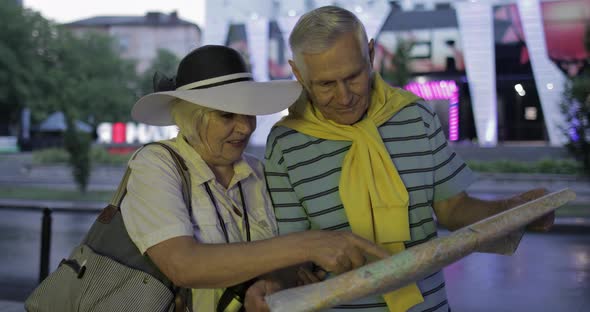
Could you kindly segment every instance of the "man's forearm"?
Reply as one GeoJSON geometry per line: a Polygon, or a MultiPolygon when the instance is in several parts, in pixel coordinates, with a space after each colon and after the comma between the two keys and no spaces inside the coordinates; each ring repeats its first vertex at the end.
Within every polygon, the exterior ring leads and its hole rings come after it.
{"type": "MultiPolygon", "coordinates": [[[[484,200],[473,197],[464,192],[449,199],[435,203],[434,207],[439,224],[452,231],[453,231],[509,209],[526,202],[540,197],[546,194],[548,190],[541,188],[537,188],[505,199],[493,200],[484,200]]],[[[535,230],[546,230],[552,225],[553,215],[548,215],[547,217],[532,224],[535,230]]]]}
{"type": "Polygon", "coordinates": [[[474,223],[496,214],[497,214],[517,205],[525,201],[516,196],[508,199],[492,200],[484,200],[472,197],[465,193],[462,193],[456,198],[451,199],[450,201],[445,203],[444,211],[435,205],[435,209],[437,209],[437,217],[440,224],[449,230],[453,231],[474,223]]]}
{"type": "Polygon", "coordinates": [[[526,202],[516,197],[507,199],[493,200],[484,200],[469,196],[468,195],[463,205],[458,206],[455,212],[455,218],[459,221],[455,226],[454,230],[461,228],[502,212],[520,204],[526,202]]]}

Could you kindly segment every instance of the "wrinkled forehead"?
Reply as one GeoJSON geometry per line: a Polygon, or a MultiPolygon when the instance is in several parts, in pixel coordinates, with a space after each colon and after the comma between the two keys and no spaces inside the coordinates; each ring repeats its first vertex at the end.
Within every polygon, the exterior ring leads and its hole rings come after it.
{"type": "Polygon", "coordinates": [[[322,80],[334,80],[343,79],[350,75],[362,70],[368,65],[368,61],[359,42],[352,36],[349,37],[344,37],[334,43],[331,47],[324,51],[319,53],[303,53],[302,58],[305,68],[304,70],[307,81],[322,80]]]}

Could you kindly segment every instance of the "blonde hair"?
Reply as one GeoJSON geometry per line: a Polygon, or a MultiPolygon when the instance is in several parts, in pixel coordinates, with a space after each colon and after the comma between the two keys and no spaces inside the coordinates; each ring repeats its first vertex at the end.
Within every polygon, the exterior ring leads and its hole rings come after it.
{"type": "Polygon", "coordinates": [[[203,143],[202,137],[206,134],[201,132],[207,128],[208,120],[208,113],[214,111],[214,109],[191,103],[177,98],[172,104],[170,113],[179,130],[179,135],[182,135],[191,145],[201,143],[203,143]]]}

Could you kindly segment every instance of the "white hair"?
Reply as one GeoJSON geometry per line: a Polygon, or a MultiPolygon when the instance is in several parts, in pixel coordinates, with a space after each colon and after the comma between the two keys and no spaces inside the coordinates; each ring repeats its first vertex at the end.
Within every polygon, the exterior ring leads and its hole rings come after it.
{"type": "Polygon", "coordinates": [[[343,35],[352,33],[356,37],[363,56],[369,61],[369,56],[368,41],[366,31],[362,23],[352,12],[336,6],[324,6],[311,11],[301,16],[294,28],[289,38],[289,42],[293,55],[293,60],[299,70],[305,72],[305,65],[302,58],[302,54],[309,53],[320,53],[327,50],[343,35]]]}
{"type": "Polygon", "coordinates": [[[205,136],[208,122],[208,113],[214,111],[214,109],[209,108],[191,103],[183,100],[178,99],[172,104],[171,113],[173,119],[179,130],[179,134],[186,138],[191,145],[196,144],[203,143],[203,137],[205,136]]]}

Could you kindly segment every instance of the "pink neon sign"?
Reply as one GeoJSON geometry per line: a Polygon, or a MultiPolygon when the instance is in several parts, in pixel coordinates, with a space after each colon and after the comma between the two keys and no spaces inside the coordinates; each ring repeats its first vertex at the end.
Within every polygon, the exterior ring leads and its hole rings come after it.
{"type": "Polygon", "coordinates": [[[407,85],[403,88],[427,100],[449,100],[449,141],[457,141],[459,138],[459,90],[454,80],[443,80],[441,81],[430,81],[422,83],[414,82],[407,85]]]}

